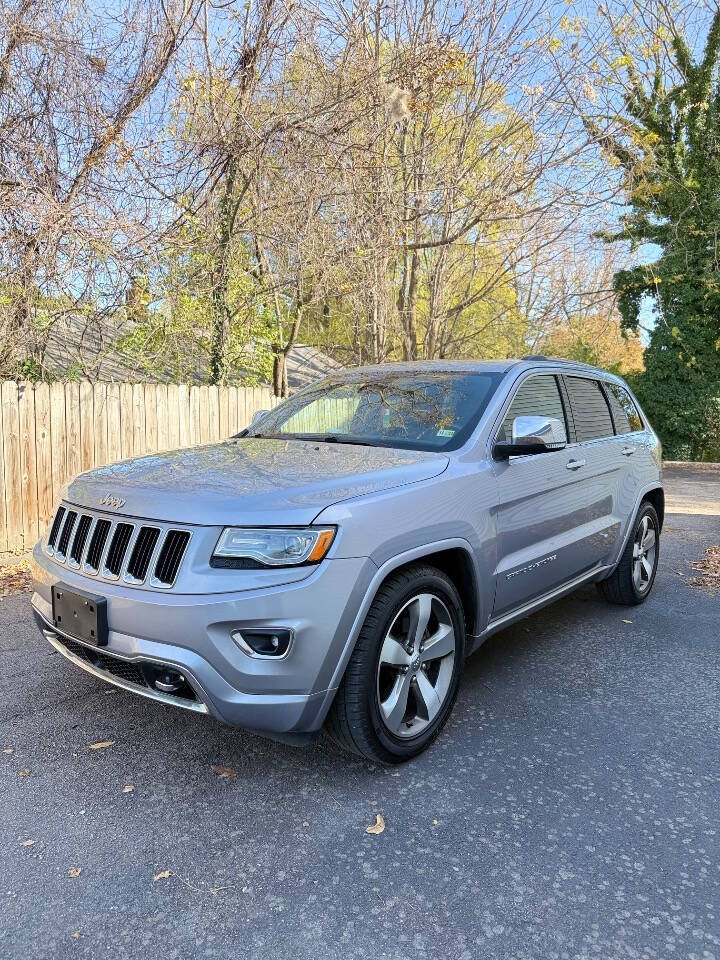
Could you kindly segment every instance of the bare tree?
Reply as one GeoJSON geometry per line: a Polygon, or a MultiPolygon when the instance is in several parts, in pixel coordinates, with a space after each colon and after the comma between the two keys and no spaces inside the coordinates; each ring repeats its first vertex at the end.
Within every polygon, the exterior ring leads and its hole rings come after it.
{"type": "Polygon", "coordinates": [[[20,359],[27,358],[40,366],[47,332],[60,315],[82,310],[90,301],[112,303],[148,237],[148,203],[125,173],[129,156],[141,145],[142,112],[160,92],[161,84],[198,11],[196,0],[137,3],[115,16],[96,13],[80,0],[68,3],[0,0],[0,136],[0,249],[4,266],[0,280],[9,292],[2,313],[4,351],[0,360],[6,372],[20,359]]]}

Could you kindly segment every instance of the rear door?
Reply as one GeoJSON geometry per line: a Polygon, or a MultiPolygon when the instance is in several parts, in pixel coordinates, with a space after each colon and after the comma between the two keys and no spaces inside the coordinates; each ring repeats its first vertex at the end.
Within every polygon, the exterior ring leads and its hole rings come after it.
{"type": "MultiPolygon", "coordinates": [[[[555,417],[565,423],[568,446],[563,450],[531,456],[515,457],[494,464],[499,500],[496,512],[497,545],[496,590],[493,618],[498,618],[550,592],[595,566],[607,551],[605,496],[602,492],[601,450],[592,443],[577,443],[573,416],[563,378],[556,374],[532,373],[518,384],[503,413],[495,439],[510,439],[513,419],[517,416],[532,415],[555,417]]],[[[609,420],[608,406],[603,399],[606,414],[609,420]]]]}
{"type": "Polygon", "coordinates": [[[617,512],[625,521],[623,528],[623,533],[632,519],[640,488],[653,480],[657,475],[657,465],[653,458],[653,438],[646,429],[640,413],[629,392],[624,386],[610,381],[604,381],[603,385],[609,404],[616,434],[614,442],[615,457],[619,457],[622,474],[618,490],[617,512]]]}
{"type": "Polygon", "coordinates": [[[589,375],[573,374],[562,377],[570,403],[576,442],[572,452],[576,462],[582,463],[576,474],[582,478],[586,497],[585,535],[587,539],[587,555],[594,565],[601,565],[612,561],[622,535],[626,510],[625,506],[628,475],[628,458],[622,454],[623,444],[618,442],[605,385],[599,378],[589,375]]]}

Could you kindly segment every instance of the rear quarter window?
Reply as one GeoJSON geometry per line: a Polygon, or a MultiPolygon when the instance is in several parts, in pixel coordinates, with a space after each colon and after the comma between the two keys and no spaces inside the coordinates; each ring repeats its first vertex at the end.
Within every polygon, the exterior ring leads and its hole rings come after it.
{"type": "Polygon", "coordinates": [[[599,381],[587,378],[569,376],[565,379],[572,406],[577,441],[580,442],[614,436],[613,423],[607,401],[599,381]]]}
{"type": "Polygon", "coordinates": [[[611,383],[606,383],[607,392],[617,433],[622,434],[643,430],[643,423],[636,406],[627,390],[619,385],[611,383]]]}

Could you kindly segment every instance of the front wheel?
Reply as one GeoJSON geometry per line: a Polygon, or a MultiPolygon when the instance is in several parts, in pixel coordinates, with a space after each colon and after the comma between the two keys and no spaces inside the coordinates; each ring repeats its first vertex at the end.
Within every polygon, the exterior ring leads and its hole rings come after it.
{"type": "Polygon", "coordinates": [[[439,733],[450,715],[457,693],[465,655],[465,633],[462,603],[453,582],[437,568],[418,563],[392,576],[383,584],[370,608],[328,719],[327,732],[341,746],[372,760],[389,763],[403,762],[421,753],[439,733]]]}
{"type": "Polygon", "coordinates": [[[641,506],[635,521],[634,527],[619,564],[611,576],[597,585],[602,596],[610,602],[622,605],[637,605],[644,602],[648,597],[654,584],[659,558],[659,538],[660,530],[658,516],[653,506],[645,501],[641,506]]]}

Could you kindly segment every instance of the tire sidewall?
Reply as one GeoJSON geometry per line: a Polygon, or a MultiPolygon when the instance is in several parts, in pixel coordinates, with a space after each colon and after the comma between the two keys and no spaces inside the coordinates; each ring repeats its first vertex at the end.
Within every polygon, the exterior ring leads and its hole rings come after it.
{"type": "Polygon", "coordinates": [[[395,759],[413,757],[423,751],[442,729],[453,707],[457,694],[465,657],[465,627],[461,601],[452,583],[442,575],[422,572],[405,589],[398,591],[381,622],[383,626],[376,632],[372,654],[368,659],[368,674],[366,678],[366,707],[373,732],[383,749],[395,759]],[[456,647],[452,678],[445,704],[431,724],[415,737],[406,739],[395,737],[386,727],[381,717],[377,694],[377,671],[381,648],[391,624],[400,611],[418,593],[430,593],[436,595],[446,606],[451,616],[456,639],[456,647]]]}

